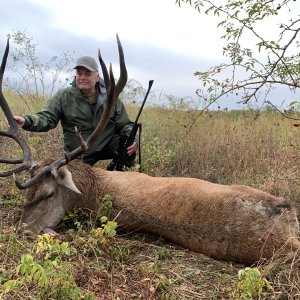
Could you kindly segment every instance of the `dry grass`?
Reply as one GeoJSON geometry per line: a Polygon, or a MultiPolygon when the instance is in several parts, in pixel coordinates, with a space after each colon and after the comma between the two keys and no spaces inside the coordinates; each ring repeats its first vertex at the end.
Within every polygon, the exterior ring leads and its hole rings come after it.
{"type": "MultiPolygon", "coordinates": [[[[157,107],[145,109],[141,117],[143,128],[142,156],[144,171],[152,175],[171,176],[191,176],[226,184],[236,183],[250,185],[290,199],[299,208],[299,140],[300,130],[293,125],[294,121],[287,119],[276,113],[232,112],[206,112],[197,119],[190,131],[187,130],[196,118],[198,111],[172,111],[157,107]]],[[[237,283],[237,272],[245,266],[214,260],[203,255],[183,249],[160,238],[140,233],[122,233],[97,249],[81,243],[89,239],[88,231],[76,231],[72,233],[63,233],[58,237],[62,241],[68,241],[78,252],[69,258],[70,271],[81,291],[92,291],[96,299],[234,299],[233,293],[237,283]]],[[[14,232],[18,222],[24,201],[24,192],[17,190],[11,178],[0,178],[0,280],[5,279],[5,274],[13,274],[23,254],[32,252],[34,242],[16,236],[14,232]]],[[[264,290],[257,299],[296,299],[300,296],[299,277],[299,263],[297,257],[283,258],[273,256],[273,260],[259,266],[262,275],[269,280],[275,291],[264,290]]],[[[23,133],[29,142],[37,162],[48,156],[59,157],[62,153],[62,138],[60,129],[45,133],[23,133]]],[[[35,286],[29,285],[24,288],[11,293],[3,299],[53,299],[40,297],[40,290],[35,286]]],[[[0,138],[0,157],[15,157],[21,154],[14,144],[5,139],[0,138]]],[[[23,112],[27,110],[26,105],[13,105],[13,111],[23,112]]],[[[129,112],[133,120],[137,112],[136,107],[130,107],[129,112]]],[[[0,129],[5,128],[5,122],[1,116],[0,129]]]]}

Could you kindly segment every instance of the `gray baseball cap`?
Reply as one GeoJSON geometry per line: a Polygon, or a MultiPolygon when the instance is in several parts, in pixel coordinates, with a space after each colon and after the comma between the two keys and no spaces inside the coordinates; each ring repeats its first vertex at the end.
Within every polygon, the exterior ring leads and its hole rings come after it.
{"type": "Polygon", "coordinates": [[[93,58],[89,56],[83,56],[78,59],[77,62],[76,66],[73,68],[76,69],[80,67],[83,67],[89,70],[89,71],[96,72],[94,71],[98,72],[98,66],[94,58],[93,58]]]}

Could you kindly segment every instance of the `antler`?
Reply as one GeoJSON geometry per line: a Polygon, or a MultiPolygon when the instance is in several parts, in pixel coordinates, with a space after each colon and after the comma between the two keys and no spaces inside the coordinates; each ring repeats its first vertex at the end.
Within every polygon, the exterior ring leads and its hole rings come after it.
{"type": "Polygon", "coordinates": [[[4,136],[9,137],[15,140],[21,147],[23,154],[22,159],[4,159],[0,158],[0,163],[15,164],[21,164],[10,171],[0,172],[0,177],[5,177],[21,172],[21,171],[30,169],[33,165],[31,152],[29,147],[25,140],[20,136],[17,124],[13,117],[12,113],[2,92],[2,87],[3,77],[6,65],[8,55],[9,51],[9,39],[7,39],[7,43],[6,47],[2,61],[0,71],[0,105],[4,113],[9,125],[9,131],[0,131],[0,136],[4,136]]]}
{"type": "Polygon", "coordinates": [[[109,72],[108,72],[105,64],[102,59],[99,50],[99,59],[103,74],[107,90],[107,103],[104,111],[100,121],[96,128],[85,142],[76,127],[75,129],[81,145],[70,153],[66,154],[64,158],[60,158],[51,164],[45,167],[38,173],[33,177],[24,183],[15,182],[19,189],[25,189],[31,186],[40,180],[46,173],[53,172],[70,161],[78,157],[88,149],[102,132],[105,128],[112,114],[116,104],[118,96],[122,91],[126,84],[127,80],[127,73],[122,46],[117,34],[117,40],[119,52],[120,68],[120,77],[116,86],[114,76],[112,70],[112,66],[110,63],[109,72]]]}

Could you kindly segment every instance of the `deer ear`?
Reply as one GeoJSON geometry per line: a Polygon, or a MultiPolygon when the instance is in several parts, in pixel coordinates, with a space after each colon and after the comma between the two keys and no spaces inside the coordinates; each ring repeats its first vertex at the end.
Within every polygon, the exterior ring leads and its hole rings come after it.
{"type": "Polygon", "coordinates": [[[78,194],[82,194],[81,193],[76,186],[72,178],[72,174],[71,173],[67,168],[63,168],[59,170],[59,173],[55,168],[51,170],[51,174],[53,178],[59,185],[68,189],[78,194]]]}

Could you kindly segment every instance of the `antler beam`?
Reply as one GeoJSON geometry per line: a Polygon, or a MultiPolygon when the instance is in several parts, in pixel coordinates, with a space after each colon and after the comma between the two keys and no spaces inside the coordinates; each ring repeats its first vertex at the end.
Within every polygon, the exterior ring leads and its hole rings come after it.
{"type": "Polygon", "coordinates": [[[2,87],[3,77],[6,65],[8,55],[9,51],[9,39],[7,39],[7,43],[6,47],[2,61],[0,71],[0,105],[8,122],[9,126],[9,131],[0,131],[0,136],[8,137],[14,139],[18,143],[21,148],[24,156],[20,159],[8,159],[0,158],[0,163],[13,164],[20,164],[13,169],[8,171],[0,172],[0,177],[5,177],[21,172],[21,171],[30,169],[33,165],[31,152],[29,147],[26,141],[20,136],[19,132],[18,127],[13,117],[12,113],[2,92],[2,87]]]}

